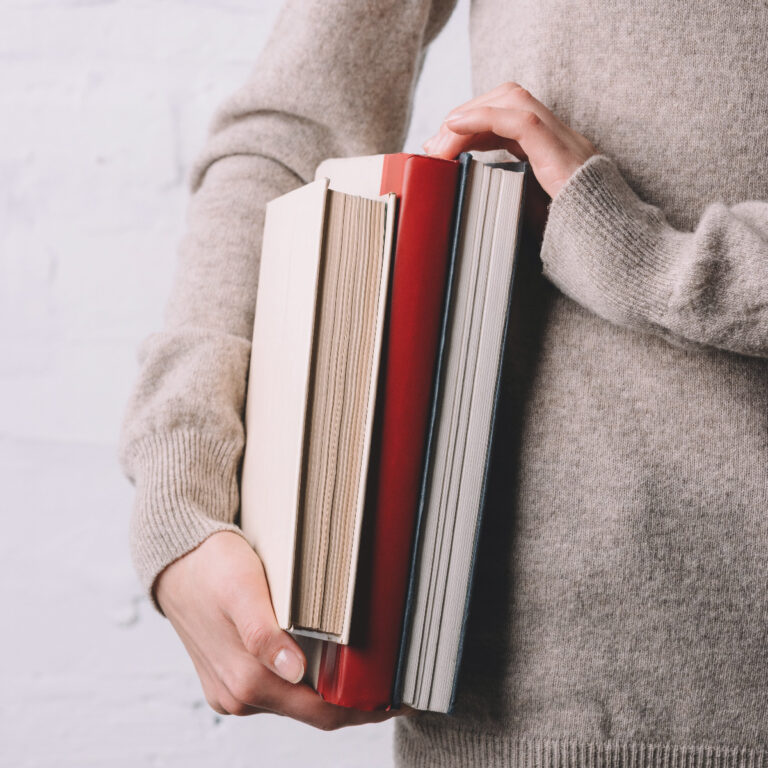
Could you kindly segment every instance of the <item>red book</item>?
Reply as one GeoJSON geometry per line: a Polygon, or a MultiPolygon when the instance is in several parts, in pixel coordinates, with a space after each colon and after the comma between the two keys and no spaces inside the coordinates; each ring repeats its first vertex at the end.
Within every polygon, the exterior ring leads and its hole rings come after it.
{"type": "MultiPolygon", "coordinates": [[[[390,707],[401,634],[432,394],[449,259],[451,229],[459,167],[457,162],[417,155],[397,154],[384,156],[379,194],[396,193],[399,207],[388,333],[383,350],[384,372],[376,469],[365,515],[368,544],[362,544],[355,598],[352,635],[349,646],[324,642],[316,690],[330,703],[367,710],[390,707]]],[[[352,165],[342,169],[338,176],[347,176],[352,165]]],[[[355,159],[330,163],[355,163],[355,159]]]]}

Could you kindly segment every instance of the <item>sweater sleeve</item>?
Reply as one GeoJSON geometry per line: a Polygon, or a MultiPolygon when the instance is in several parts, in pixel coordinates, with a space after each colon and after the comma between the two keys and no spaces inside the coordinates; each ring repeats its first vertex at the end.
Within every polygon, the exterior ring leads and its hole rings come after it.
{"type": "Polygon", "coordinates": [[[243,415],[265,202],[311,179],[319,162],[328,157],[400,151],[408,125],[414,89],[427,46],[450,16],[455,0],[288,0],[248,80],[219,106],[210,124],[208,137],[189,174],[190,196],[185,231],[179,245],[177,270],[162,330],[146,339],[139,351],[139,375],[125,414],[120,440],[120,463],[137,488],[130,529],[131,553],[140,581],[154,600],[154,582],[164,568],[219,530],[239,531],[234,522],[239,506],[238,472],[244,443],[243,415]]]}
{"type": "Polygon", "coordinates": [[[681,232],[670,226],[661,210],[640,200],[626,182],[611,159],[597,154],[581,166],[553,199],[542,245],[542,259],[545,275],[567,295],[591,311],[614,323],[655,333],[682,347],[714,347],[751,356],[768,357],[768,202],[750,201],[731,206],[713,202],[704,211],[693,232],[681,232]]]}

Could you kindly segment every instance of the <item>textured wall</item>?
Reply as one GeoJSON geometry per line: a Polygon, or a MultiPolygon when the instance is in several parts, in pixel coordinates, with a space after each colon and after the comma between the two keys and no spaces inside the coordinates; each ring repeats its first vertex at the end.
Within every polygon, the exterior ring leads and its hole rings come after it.
{"type": "MultiPolygon", "coordinates": [[[[141,338],[159,327],[186,210],[186,176],[216,104],[247,77],[280,3],[269,0],[0,0],[0,511],[0,601],[4,607],[0,648],[0,765],[4,768],[115,766],[235,766],[312,764],[317,766],[390,765],[390,725],[380,725],[326,734],[278,717],[220,718],[207,707],[192,667],[173,631],[143,599],[128,560],[126,537],[131,491],[115,463],[115,442],[124,403],[135,374],[135,350],[141,338]]],[[[408,148],[416,150],[448,109],[468,96],[467,2],[461,2],[452,22],[432,48],[421,83],[408,148]]]]}

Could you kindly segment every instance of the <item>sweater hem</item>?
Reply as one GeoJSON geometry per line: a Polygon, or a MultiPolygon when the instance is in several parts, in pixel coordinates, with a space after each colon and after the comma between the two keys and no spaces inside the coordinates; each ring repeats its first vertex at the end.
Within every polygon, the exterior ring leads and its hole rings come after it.
{"type": "Polygon", "coordinates": [[[483,766],[503,768],[766,768],[766,748],[758,746],[662,742],[617,739],[604,741],[566,737],[512,736],[461,729],[443,729],[419,724],[418,730],[398,728],[395,741],[395,764],[403,768],[445,768],[449,766],[483,766]]]}

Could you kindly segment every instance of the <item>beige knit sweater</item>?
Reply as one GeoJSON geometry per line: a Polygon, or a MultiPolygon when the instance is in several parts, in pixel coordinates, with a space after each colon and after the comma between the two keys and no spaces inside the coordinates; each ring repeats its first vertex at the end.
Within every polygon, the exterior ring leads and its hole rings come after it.
{"type": "MultiPolygon", "coordinates": [[[[509,377],[500,415],[501,427],[455,716],[421,714],[396,722],[396,755],[407,766],[662,766],[759,768],[768,757],[768,355],[768,4],[764,2],[474,0],[471,27],[474,88],[479,94],[508,79],[519,82],[600,148],[553,200],[541,254],[531,254],[520,269],[509,377]]],[[[220,106],[191,176],[189,216],[165,327],[141,347],[141,371],[122,431],[122,460],[137,489],[131,544],[136,567],[148,590],[161,569],[217,530],[234,529],[243,438],[242,416],[265,202],[312,178],[316,165],[325,157],[399,151],[425,49],[453,10],[447,0],[294,0],[288,3],[247,82],[220,106]]]]}

